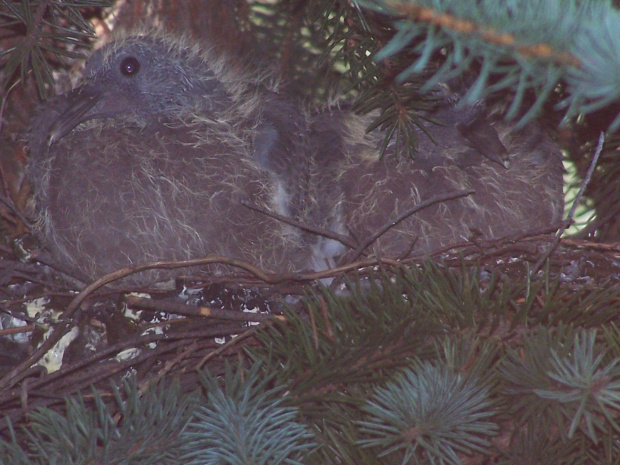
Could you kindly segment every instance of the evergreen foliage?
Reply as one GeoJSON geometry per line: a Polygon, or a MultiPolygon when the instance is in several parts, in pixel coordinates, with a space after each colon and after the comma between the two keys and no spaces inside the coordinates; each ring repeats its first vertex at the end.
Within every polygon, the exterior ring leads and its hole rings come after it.
{"type": "Polygon", "coordinates": [[[596,330],[577,332],[561,328],[556,334],[550,334],[540,331],[528,336],[524,343],[526,358],[512,351],[502,367],[504,378],[508,381],[505,392],[516,397],[511,404],[516,411],[524,410],[524,418],[535,417],[544,423],[550,422],[548,426],[561,426],[560,433],[568,439],[573,438],[578,428],[596,445],[599,441],[598,432],[608,430],[620,435],[620,429],[616,419],[620,400],[620,356],[605,362],[606,350],[596,343],[596,330]]]}
{"type": "MultiPolygon", "coordinates": [[[[85,396],[68,399],[64,413],[42,408],[31,413],[27,427],[17,427],[9,441],[0,442],[0,456],[10,464],[43,463],[163,463],[175,464],[257,463],[350,464],[416,463],[459,464],[472,455],[507,464],[536,463],[618,463],[618,404],[620,396],[620,332],[608,321],[614,317],[598,302],[586,298],[593,290],[583,286],[560,294],[554,284],[560,280],[543,275],[544,287],[486,279],[480,269],[447,270],[431,263],[348,283],[345,296],[326,289],[305,298],[306,316],[289,311],[287,321],[265,326],[256,333],[261,344],[246,348],[247,357],[218,377],[208,373],[201,377],[202,391],[188,395],[163,384],[140,395],[135,380],[125,382],[111,397],[95,392],[87,405],[85,396]],[[499,322],[483,324],[494,305],[487,292],[512,306],[512,312],[500,313],[499,322]],[[594,319],[604,332],[573,324],[576,314],[607,315],[594,319]],[[548,325],[557,310],[566,324],[548,325]],[[569,295],[577,302],[569,310],[563,305],[569,295]]],[[[620,298],[617,287],[611,300],[620,298]]]]}
{"type": "Polygon", "coordinates": [[[238,465],[303,464],[301,460],[313,446],[312,435],[308,433],[305,426],[296,421],[298,409],[282,406],[283,399],[277,395],[281,388],[269,389],[270,377],[262,377],[260,364],[255,364],[247,374],[242,368],[234,372],[229,365],[223,380],[224,385],[221,389],[218,380],[212,376],[203,376],[202,380],[207,398],[206,402],[195,410],[192,421],[182,435],[185,441],[184,448],[187,452],[183,458],[185,463],[192,465],[212,465],[223,464],[238,465]]]}
{"type": "MultiPolygon", "coordinates": [[[[380,127],[386,134],[386,143],[393,136],[414,154],[416,145],[414,128],[421,126],[421,111],[433,107],[438,84],[464,82],[454,88],[464,94],[461,104],[469,104],[484,98],[501,96],[507,104],[506,118],[519,117],[522,124],[537,116],[548,101],[565,111],[565,120],[601,109],[620,99],[620,86],[615,78],[620,72],[620,13],[609,0],[546,0],[494,1],[427,0],[390,2],[383,0],[304,2],[252,2],[249,17],[262,59],[278,64],[278,70],[296,93],[321,103],[337,88],[340,94],[350,92],[358,98],[358,112],[378,111],[370,129],[380,127]]],[[[110,1],[88,0],[69,2],[1,0],[0,5],[0,30],[23,30],[24,40],[0,53],[7,88],[18,69],[21,78],[32,69],[41,95],[46,96],[53,80],[52,67],[69,59],[83,57],[80,51],[94,35],[82,12],[110,5],[110,1]]],[[[620,117],[616,117],[610,127],[614,130],[620,123],[620,117]]]]}
{"type": "Polygon", "coordinates": [[[385,386],[375,390],[371,398],[364,407],[369,419],[360,422],[362,432],[371,437],[360,442],[362,446],[376,448],[378,457],[383,457],[404,449],[401,463],[424,463],[424,456],[432,463],[458,465],[460,461],[457,452],[470,454],[473,450],[485,454],[489,451],[490,443],[486,438],[496,434],[499,428],[495,423],[489,420],[495,413],[486,389],[473,379],[467,379],[445,367],[439,367],[427,362],[415,364],[385,386]]]}
{"type": "MultiPolygon", "coordinates": [[[[285,322],[263,326],[237,366],[228,368],[224,377],[204,373],[201,392],[186,394],[174,384],[163,383],[141,394],[136,380],[126,381],[108,397],[101,392],[68,398],[63,409],[35,409],[0,442],[0,464],[181,464],[252,463],[355,464],[488,462],[502,464],[620,464],[620,331],[617,326],[620,289],[610,281],[601,285],[573,281],[548,269],[533,277],[526,265],[511,277],[464,265],[458,272],[429,262],[346,282],[344,296],[324,288],[304,298],[304,312],[287,312],[285,322]]],[[[332,89],[357,100],[356,110],[376,114],[370,129],[378,128],[415,152],[415,128],[421,124],[421,110],[432,108],[438,83],[449,83],[464,95],[464,103],[486,98],[504,105],[507,116],[526,122],[549,106],[568,122],[579,114],[595,115],[620,96],[620,12],[608,0],[452,0],[386,1],[382,0],[302,2],[257,0],[251,3],[250,20],[262,58],[279,64],[290,90],[315,103],[324,103],[332,89]]],[[[49,93],[54,70],[80,55],[93,33],[85,15],[109,2],[0,0],[0,30],[25,38],[0,53],[4,89],[32,71],[41,95],[49,93]]],[[[604,212],[617,208],[617,140],[612,139],[598,187],[607,201],[604,212]]],[[[604,129],[620,126],[616,108],[605,119],[604,129]]]]}
{"type": "Polygon", "coordinates": [[[83,14],[83,9],[109,7],[112,3],[107,0],[77,0],[69,2],[47,1],[32,2],[28,0],[1,0],[0,5],[0,30],[9,31],[13,30],[24,31],[24,38],[12,47],[0,51],[0,61],[5,79],[4,86],[5,90],[18,70],[22,82],[27,73],[32,71],[41,97],[49,97],[51,87],[54,83],[53,68],[57,66],[56,62],[67,63],[67,59],[77,59],[86,57],[80,50],[88,50],[89,40],[95,37],[94,30],[83,14]]]}
{"type": "MultiPolygon", "coordinates": [[[[507,113],[508,118],[517,117],[527,91],[533,91],[537,97],[522,119],[523,123],[537,114],[561,81],[566,83],[566,95],[560,106],[568,109],[567,118],[601,108],[620,98],[620,87],[616,78],[620,69],[620,39],[617,32],[620,27],[620,14],[609,1],[558,0],[554,1],[522,0],[518,2],[489,0],[466,2],[452,0],[404,2],[389,2],[374,0],[361,3],[396,16],[393,23],[396,34],[374,59],[379,60],[405,54],[411,63],[398,74],[397,79],[401,81],[435,66],[437,55],[442,53],[445,57],[421,90],[430,90],[439,83],[448,82],[470,70],[474,63],[480,66],[475,79],[464,95],[461,104],[469,104],[495,93],[513,92],[513,98],[507,113]]],[[[617,117],[611,127],[616,128],[620,123],[617,117]]]]}
{"type": "Polygon", "coordinates": [[[47,464],[54,465],[68,465],[90,463],[112,463],[153,464],[155,456],[158,464],[179,464],[181,442],[179,434],[187,422],[190,412],[189,406],[194,403],[193,396],[182,396],[177,385],[166,387],[163,383],[141,395],[134,377],[124,382],[120,388],[112,387],[114,401],[113,407],[105,402],[103,394],[96,391],[92,392],[92,402],[86,403],[87,395],[66,399],[65,411],[61,413],[45,408],[35,410],[29,416],[30,423],[19,437],[12,431],[12,440],[0,442],[0,456],[2,464],[19,465],[47,464]]]}

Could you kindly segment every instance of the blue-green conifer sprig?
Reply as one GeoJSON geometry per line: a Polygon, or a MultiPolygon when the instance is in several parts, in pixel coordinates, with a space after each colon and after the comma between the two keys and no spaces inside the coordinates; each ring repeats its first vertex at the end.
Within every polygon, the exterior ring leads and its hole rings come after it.
{"type": "Polygon", "coordinates": [[[549,429],[550,425],[556,425],[563,424],[563,418],[550,399],[541,398],[533,392],[537,389],[552,389],[552,381],[547,375],[553,368],[551,362],[551,350],[566,357],[570,352],[570,347],[563,342],[572,339],[574,332],[565,326],[560,326],[554,334],[550,334],[542,325],[539,329],[533,328],[530,334],[525,338],[521,347],[514,350],[509,350],[503,362],[499,367],[500,375],[504,382],[504,392],[508,398],[509,411],[511,415],[518,416],[524,421],[537,421],[544,424],[544,429],[549,429]]]}
{"type": "Polygon", "coordinates": [[[433,464],[461,464],[459,454],[467,454],[473,451],[487,453],[490,449],[489,437],[498,434],[498,425],[492,421],[495,411],[487,388],[470,377],[461,375],[444,366],[438,366],[430,362],[417,362],[387,384],[376,389],[364,408],[368,419],[359,422],[362,431],[368,437],[360,441],[361,446],[377,448],[380,458],[400,452],[403,456],[401,463],[423,463],[425,456],[433,464]]]}
{"type": "Polygon", "coordinates": [[[511,351],[500,369],[502,376],[506,382],[505,393],[515,398],[511,404],[514,415],[518,412],[522,419],[536,419],[547,424],[566,425],[561,434],[570,440],[578,430],[596,444],[600,441],[597,432],[609,430],[620,432],[616,414],[620,407],[620,356],[606,361],[606,352],[596,340],[597,331],[575,330],[561,326],[555,334],[550,334],[542,327],[524,340],[523,351],[511,351]]]}
{"type": "MultiPolygon", "coordinates": [[[[464,95],[460,104],[467,105],[496,93],[510,91],[514,95],[505,115],[510,118],[520,115],[519,124],[525,124],[538,112],[560,83],[564,83],[565,97],[557,106],[566,111],[566,118],[596,110],[620,99],[620,13],[608,0],[536,0],[504,1],[420,0],[411,1],[362,0],[359,4],[394,16],[393,26],[396,33],[388,44],[374,56],[377,61],[402,55],[415,57],[410,65],[401,72],[397,79],[403,81],[432,68],[438,56],[443,56],[439,66],[421,90],[430,92],[439,82],[447,82],[472,70],[474,62],[478,64],[475,80],[464,95]],[[526,93],[535,94],[535,102],[522,113],[526,93]]],[[[620,124],[620,114],[611,125],[610,130],[616,129],[620,124]]]]}
{"type": "Polygon", "coordinates": [[[223,388],[216,378],[210,375],[202,375],[201,380],[206,392],[207,402],[196,409],[192,421],[184,432],[185,450],[184,463],[191,465],[217,465],[221,464],[238,465],[276,465],[280,464],[301,465],[304,456],[315,447],[312,435],[305,426],[297,421],[298,412],[296,408],[282,406],[281,389],[269,389],[270,376],[265,376],[261,364],[257,363],[246,373],[242,367],[235,371],[227,365],[223,388]]]}
{"type": "Polygon", "coordinates": [[[45,97],[49,95],[51,85],[55,82],[52,72],[51,59],[57,60],[62,63],[69,59],[85,58],[82,52],[89,49],[89,40],[95,38],[95,33],[92,27],[82,14],[81,9],[91,7],[102,8],[111,6],[110,0],[74,0],[70,2],[52,1],[33,2],[29,0],[0,0],[0,29],[9,29],[13,27],[23,27],[26,31],[26,35],[12,47],[0,51],[0,65],[6,78],[2,84],[5,88],[15,73],[18,72],[22,82],[29,71],[33,72],[40,96],[45,97]],[[6,62],[2,61],[6,56],[6,62]]]}
{"type": "Polygon", "coordinates": [[[503,452],[504,458],[496,463],[500,465],[588,465],[598,462],[584,453],[576,454],[579,450],[584,451],[583,437],[576,437],[571,441],[558,435],[550,437],[550,432],[541,421],[532,419],[515,432],[511,448],[503,452]]]}
{"type": "MultiPolygon", "coordinates": [[[[620,12],[616,10],[610,10],[602,17],[590,18],[579,35],[571,52],[576,56],[582,66],[568,68],[565,78],[571,94],[568,101],[569,114],[580,111],[585,113],[599,109],[618,99],[620,95],[620,12]]],[[[612,125],[617,127],[620,122],[618,116],[612,125]]]]}
{"type": "Polygon", "coordinates": [[[12,441],[0,440],[0,464],[14,465],[127,463],[132,465],[244,464],[252,449],[253,463],[354,464],[400,463],[449,464],[486,460],[499,465],[533,464],[556,465],[617,464],[620,451],[617,423],[620,346],[620,330],[609,320],[616,317],[617,285],[601,302],[588,284],[565,293],[554,287],[555,280],[544,276],[536,283],[495,282],[484,277],[483,269],[465,269],[460,273],[437,265],[423,264],[395,275],[375,276],[376,284],[351,282],[348,287],[351,294],[344,296],[323,288],[301,313],[258,330],[257,344],[246,347],[240,363],[249,368],[230,368],[222,376],[204,375],[203,389],[188,396],[166,383],[139,396],[136,382],[109,395],[75,398],[54,411],[47,408],[28,413],[24,427],[15,428],[12,441]],[[501,324],[488,325],[488,315],[499,312],[500,304],[490,301],[489,292],[504,306],[513,304],[513,313],[500,314],[501,324]],[[457,320],[449,315],[467,313],[480,315],[457,320]],[[574,327],[600,327],[598,334],[574,327]]]}
{"type": "Polygon", "coordinates": [[[578,428],[597,444],[598,440],[596,431],[605,431],[607,423],[620,434],[620,428],[617,421],[617,413],[620,409],[620,357],[616,357],[608,363],[603,362],[605,354],[604,350],[596,348],[596,330],[579,332],[575,335],[572,352],[568,356],[559,354],[555,350],[551,349],[551,361],[552,369],[547,374],[551,380],[555,383],[552,389],[538,389],[533,391],[539,396],[559,403],[565,406],[563,412],[571,423],[568,432],[568,437],[572,438],[578,428]]]}
{"type": "Polygon", "coordinates": [[[179,434],[188,421],[190,413],[189,406],[196,400],[196,396],[182,396],[177,384],[166,385],[162,383],[140,395],[138,381],[132,378],[125,381],[121,387],[112,387],[117,414],[113,415],[101,392],[93,389],[93,406],[87,405],[84,396],[76,396],[66,399],[64,413],[46,408],[37,409],[29,414],[28,427],[20,428],[22,434],[18,436],[18,431],[12,432],[12,442],[0,441],[0,458],[12,457],[10,465],[80,465],[86,463],[130,463],[134,465],[145,465],[154,463],[155,458],[160,465],[177,464],[180,454],[179,434]]]}
{"type": "Polygon", "coordinates": [[[495,376],[498,358],[498,348],[491,342],[472,335],[465,335],[459,338],[445,337],[435,342],[436,351],[442,364],[456,373],[467,373],[468,377],[472,378],[493,390],[496,388],[496,381],[495,376]]]}

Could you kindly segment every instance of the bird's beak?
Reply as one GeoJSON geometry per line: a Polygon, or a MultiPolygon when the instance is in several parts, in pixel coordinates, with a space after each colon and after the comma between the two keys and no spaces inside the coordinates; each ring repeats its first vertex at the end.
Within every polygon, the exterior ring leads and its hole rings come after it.
{"type": "Polygon", "coordinates": [[[51,146],[67,134],[78,125],[84,121],[97,117],[97,111],[93,111],[96,105],[103,97],[101,93],[89,87],[78,87],[72,91],[66,96],[68,107],[58,117],[51,127],[48,136],[48,145],[51,146]]]}

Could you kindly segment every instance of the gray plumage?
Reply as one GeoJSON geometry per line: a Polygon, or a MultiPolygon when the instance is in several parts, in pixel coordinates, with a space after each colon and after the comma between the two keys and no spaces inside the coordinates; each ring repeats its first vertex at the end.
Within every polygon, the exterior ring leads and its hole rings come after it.
{"type": "MultiPolygon", "coordinates": [[[[427,125],[434,142],[420,132],[419,152],[415,160],[389,153],[379,159],[380,134],[365,134],[368,120],[333,107],[311,114],[279,95],[264,76],[246,74],[203,49],[157,32],[122,37],[94,53],[85,66],[82,84],[69,94],[50,99],[35,118],[29,141],[31,153],[30,173],[40,218],[40,236],[60,262],[91,278],[124,266],[153,260],[197,258],[209,254],[231,256],[279,273],[326,268],[348,250],[341,242],[308,232],[242,205],[248,203],[316,228],[332,231],[363,241],[400,214],[433,195],[466,188],[476,190],[472,196],[435,205],[405,219],[371,244],[366,253],[392,257],[424,252],[478,234],[490,239],[546,226],[560,219],[563,208],[561,153],[555,145],[532,126],[517,132],[503,125],[488,123],[483,115],[457,111],[448,104],[433,116],[445,125],[427,125]]],[[[154,271],[131,278],[133,283],[144,283],[170,276],[170,271],[154,271]]]]}

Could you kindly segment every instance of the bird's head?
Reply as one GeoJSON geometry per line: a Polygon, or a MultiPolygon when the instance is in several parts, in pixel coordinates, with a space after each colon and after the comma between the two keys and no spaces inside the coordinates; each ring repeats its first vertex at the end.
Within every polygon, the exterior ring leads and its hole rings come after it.
{"type": "Polygon", "coordinates": [[[65,109],[54,122],[49,132],[48,141],[50,145],[57,141],[82,122],[97,118],[128,119],[147,124],[151,121],[173,116],[186,112],[196,112],[207,116],[216,114],[230,106],[235,97],[231,87],[239,87],[239,83],[231,83],[230,73],[224,69],[224,64],[204,51],[183,41],[168,38],[164,35],[131,35],[113,42],[95,52],[87,61],[83,72],[81,84],[66,96],[65,109]]]}

